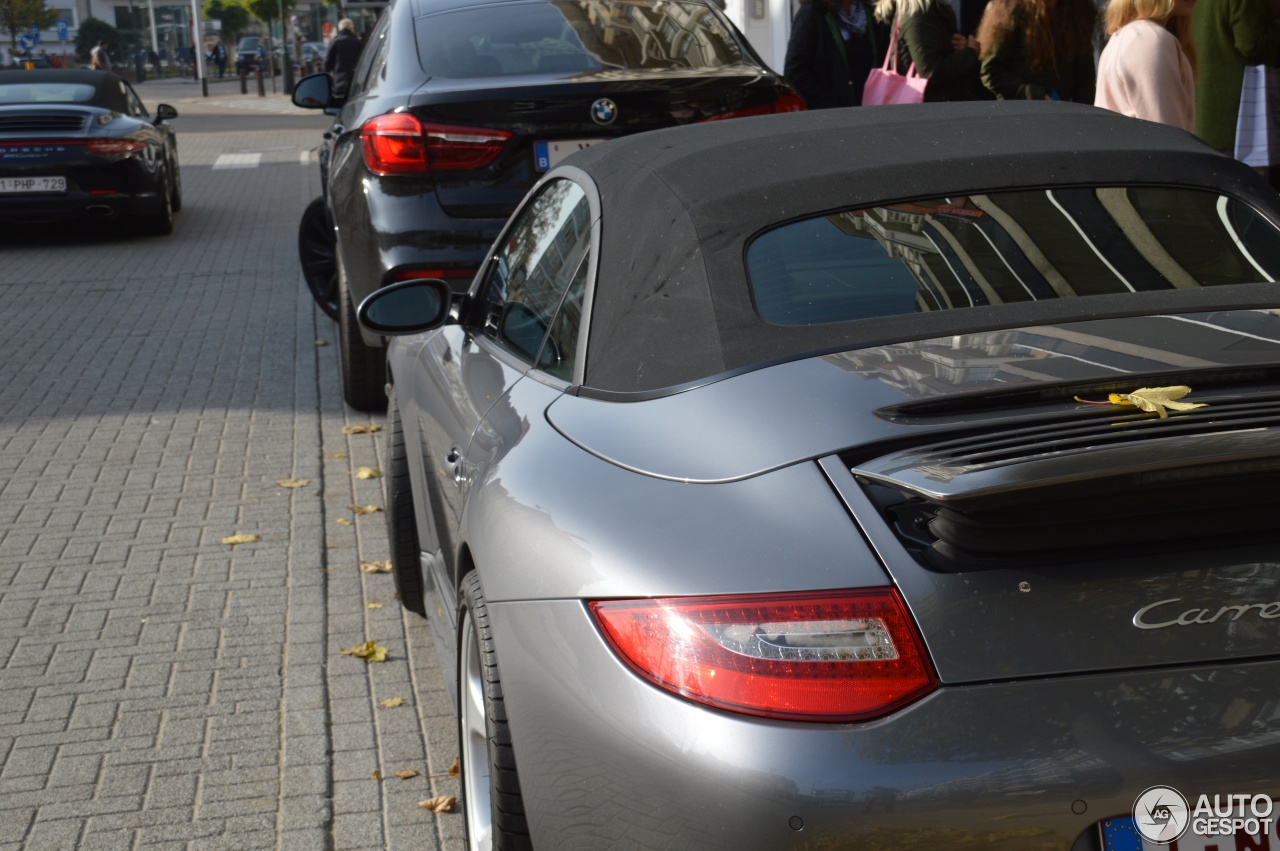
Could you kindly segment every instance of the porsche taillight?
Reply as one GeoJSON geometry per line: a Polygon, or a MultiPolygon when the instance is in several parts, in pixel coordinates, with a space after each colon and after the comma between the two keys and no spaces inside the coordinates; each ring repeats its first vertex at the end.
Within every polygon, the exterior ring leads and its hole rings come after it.
{"type": "Polygon", "coordinates": [[[807,103],[801,95],[795,93],[785,92],[770,103],[712,116],[702,120],[709,122],[737,118],[801,111],[807,110],[807,103]]]}
{"type": "Polygon", "coordinates": [[[495,160],[512,136],[509,131],[423,122],[409,113],[391,113],[372,118],[361,127],[362,147],[365,161],[370,170],[380,175],[459,171],[483,168],[495,160]]]}
{"type": "Polygon", "coordinates": [[[896,589],[888,588],[851,591],[590,602],[590,609],[612,649],[639,674],[663,688],[694,701],[734,712],[780,719],[831,722],[863,721],[888,714],[930,693],[938,684],[918,633],[896,589]]]}
{"type": "Polygon", "coordinates": [[[145,142],[131,139],[94,139],[87,142],[87,148],[90,152],[98,154],[118,154],[135,152],[145,148],[145,142]]]}

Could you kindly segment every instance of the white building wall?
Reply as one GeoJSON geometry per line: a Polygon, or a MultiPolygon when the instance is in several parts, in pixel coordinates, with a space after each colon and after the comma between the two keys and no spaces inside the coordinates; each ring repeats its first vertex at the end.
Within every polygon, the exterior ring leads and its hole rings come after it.
{"type": "Polygon", "coordinates": [[[788,39],[790,35],[793,0],[725,0],[725,13],[742,31],[752,46],[772,69],[779,73],[783,71],[788,39]]]}

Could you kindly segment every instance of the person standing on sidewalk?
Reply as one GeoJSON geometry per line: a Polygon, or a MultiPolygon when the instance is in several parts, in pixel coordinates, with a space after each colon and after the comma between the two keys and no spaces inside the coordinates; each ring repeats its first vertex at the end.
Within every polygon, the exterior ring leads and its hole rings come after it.
{"type": "Polygon", "coordinates": [[[108,49],[109,45],[108,41],[104,40],[90,51],[90,68],[93,70],[99,70],[110,71],[112,67],[108,54],[108,49]]]}
{"type": "Polygon", "coordinates": [[[209,57],[217,67],[219,80],[224,77],[227,63],[227,52],[221,41],[216,41],[210,52],[209,57]]]}
{"type": "Polygon", "coordinates": [[[1190,19],[1197,0],[1110,0],[1106,12],[1106,30],[1110,38],[1099,59],[1095,105],[1133,117],[1166,124],[1194,132],[1196,111],[1195,96],[1196,49],[1192,41],[1190,19]]]}
{"type": "Polygon", "coordinates": [[[343,18],[338,25],[339,31],[330,44],[325,60],[324,70],[331,75],[333,82],[333,94],[335,98],[341,99],[346,97],[353,72],[363,49],[363,42],[356,36],[354,21],[343,18]]]}
{"type": "Polygon", "coordinates": [[[877,61],[874,23],[870,7],[862,0],[807,0],[796,14],[784,64],[784,77],[802,93],[810,110],[861,105],[863,90],[868,74],[877,61]]]}

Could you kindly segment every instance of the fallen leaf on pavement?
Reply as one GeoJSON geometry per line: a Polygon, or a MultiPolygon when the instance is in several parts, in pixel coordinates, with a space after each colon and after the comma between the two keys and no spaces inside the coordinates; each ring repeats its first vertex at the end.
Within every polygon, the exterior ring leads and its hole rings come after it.
{"type": "Polygon", "coordinates": [[[310,480],[297,478],[289,478],[287,479],[277,480],[276,483],[280,487],[288,489],[294,489],[304,487],[310,484],[310,480]]]}
{"type": "Polygon", "coordinates": [[[396,777],[403,780],[419,776],[419,772],[415,770],[404,770],[395,772],[396,777]]]}
{"type": "Polygon", "coordinates": [[[371,775],[374,780],[378,781],[382,780],[381,774],[379,770],[375,769],[371,775]]]}
{"type": "Polygon", "coordinates": [[[355,515],[365,515],[383,511],[382,507],[375,505],[363,505],[353,504],[349,506],[355,515]]]}
{"type": "Polygon", "coordinates": [[[366,609],[381,609],[384,605],[381,603],[368,603],[366,609]]]}
{"type": "Polygon", "coordinates": [[[363,659],[368,663],[381,663],[386,661],[387,649],[371,640],[341,651],[342,656],[352,656],[363,659]]]}
{"type": "Polygon", "coordinates": [[[360,467],[356,473],[356,478],[362,480],[373,479],[381,477],[382,473],[379,469],[368,467],[360,467]]]}
{"type": "Polygon", "coordinates": [[[362,572],[371,573],[387,573],[391,572],[391,564],[389,560],[383,561],[365,561],[361,560],[360,565],[362,572]]]}
{"type": "Polygon", "coordinates": [[[322,339],[318,339],[314,342],[316,346],[325,346],[330,345],[329,341],[322,339]]]}
{"type": "Polygon", "coordinates": [[[238,534],[226,537],[222,539],[222,543],[228,545],[234,545],[259,542],[260,538],[259,535],[250,533],[248,534],[238,534]]]}
{"type": "Polygon", "coordinates": [[[338,517],[335,522],[339,525],[346,526],[352,525],[352,520],[342,517],[338,517]]]}
{"type": "Polygon", "coordinates": [[[376,433],[382,429],[381,425],[370,424],[370,425],[347,426],[342,428],[343,435],[349,435],[371,433],[376,433]]]}
{"type": "Polygon", "coordinates": [[[458,778],[460,775],[460,766],[459,759],[456,757],[448,772],[451,777],[458,778]]]}
{"type": "Polygon", "coordinates": [[[379,701],[379,706],[386,708],[395,708],[402,705],[404,702],[404,697],[396,696],[379,701]]]}
{"type": "Polygon", "coordinates": [[[426,810],[435,813],[449,813],[453,811],[457,801],[456,797],[452,796],[436,796],[419,802],[419,806],[426,810]]]}
{"type": "Polygon", "coordinates": [[[335,453],[333,457],[337,459],[344,459],[348,457],[347,453],[339,452],[340,453],[335,453]]]}

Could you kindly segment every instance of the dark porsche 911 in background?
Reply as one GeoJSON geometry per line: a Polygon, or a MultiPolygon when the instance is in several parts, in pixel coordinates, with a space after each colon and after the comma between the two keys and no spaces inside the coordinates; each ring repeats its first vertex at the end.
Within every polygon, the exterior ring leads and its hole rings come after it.
{"type": "Polygon", "coordinates": [[[172,231],[174,213],[182,207],[181,183],[175,135],[168,122],[179,114],[173,107],[160,103],[153,119],[127,81],[110,72],[67,70],[35,71],[0,71],[0,223],[32,223],[78,219],[101,220],[122,219],[143,233],[164,235],[172,231]]]}
{"type": "MultiPolygon", "coordinates": [[[[339,318],[343,389],[348,405],[367,410],[385,405],[383,338],[360,332],[354,309],[373,290],[400,279],[436,277],[464,290],[503,223],[536,180],[570,153],[628,134],[686,124],[804,109],[803,98],[764,65],[722,12],[699,0],[396,0],[372,30],[321,163],[327,162],[326,201],[330,219],[316,236],[331,230],[336,240],[336,263],[312,264],[302,248],[310,286],[339,318]]],[[[318,75],[300,82],[293,102],[317,108],[333,106],[326,76],[318,75]]],[[[327,259],[322,239],[313,255],[327,259]]]]}
{"type": "MultiPolygon", "coordinates": [[[[1078,105],[1012,102],[831,110],[660,130],[592,147],[550,171],[511,218],[464,296],[437,280],[399,282],[369,295],[358,315],[372,333],[390,335],[386,484],[393,573],[403,605],[426,616],[457,701],[465,822],[469,849],[854,849],[872,851],[1157,851],[1137,830],[1153,818],[1134,801],[1162,784],[1187,796],[1280,796],[1280,201],[1255,173],[1179,130],[1078,105]]],[[[1259,835],[1182,835],[1178,849],[1280,849],[1273,822],[1259,835]]]]}

